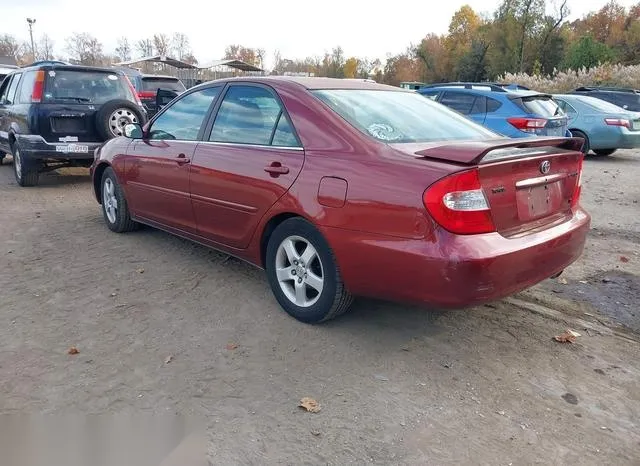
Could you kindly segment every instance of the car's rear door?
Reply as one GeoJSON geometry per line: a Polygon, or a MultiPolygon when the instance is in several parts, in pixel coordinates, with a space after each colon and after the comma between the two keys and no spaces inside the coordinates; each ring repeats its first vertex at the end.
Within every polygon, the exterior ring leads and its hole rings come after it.
{"type": "Polygon", "coordinates": [[[246,248],[260,220],[265,214],[291,186],[301,170],[304,160],[304,152],[284,107],[273,89],[258,84],[237,83],[228,87],[205,137],[208,141],[199,144],[191,168],[191,195],[199,234],[210,240],[235,248],[246,248]]]}
{"type": "Polygon", "coordinates": [[[453,90],[445,90],[439,102],[461,113],[479,124],[484,124],[486,113],[486,109],[487,101],[486,97],[467,92],[461,92],[453,90]]]}
{"type": "Polygon", "coordinates": [[[195,233],[195,220],[191,204],[189,185],[190,168],[195,149],[202,134],[204,123],[211,108],[223,86],[215,86],[188,93],[168,106],[149,124],[143,140],[134,140],[130,146],[125,160],[126,188],[130,208],[134,216],[171,228],[190,233],[195,233]]]}
{"type": "Polygon", "coordinates": [[[10,102],[8,97],[12,76],[8,76],[0,85],[0,146],[5,152],[10,150],[8,141],[9,129],[9,120],[8,116],[10,111],[10,102]]]}

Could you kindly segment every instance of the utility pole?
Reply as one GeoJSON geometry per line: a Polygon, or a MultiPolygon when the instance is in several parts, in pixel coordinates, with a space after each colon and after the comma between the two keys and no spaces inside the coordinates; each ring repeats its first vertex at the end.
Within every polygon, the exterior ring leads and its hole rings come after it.
{"type": "Polygon", "coordinates": [[[31,18],[27,18],[27,20],[29,27],[31,45],[32,57],[34,62],[36,61],[35,48],[33,36],[33,24],[35,24],[36,20],[37,19],[31,18]]]}

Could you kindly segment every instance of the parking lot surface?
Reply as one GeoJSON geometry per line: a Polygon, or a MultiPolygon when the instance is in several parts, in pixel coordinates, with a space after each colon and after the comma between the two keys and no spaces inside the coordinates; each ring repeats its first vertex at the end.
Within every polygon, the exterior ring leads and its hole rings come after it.
{"type": "Polygon", "coordinates": [[[493,464],[637,464],[640,460],[640,280],[640,151],[621,151],[608,158],[589,157],[585,162],[583,204],[593,216],[593,228],[583,258],[558,279],[549,280],[512,299],[464,311],[441,311],[360,299],[348,314],[324,325],[308,326],[295,321],[278,308],[262,272],[240,261],[149,228],[125,235],[112,234],[105,226],[85,169],[46,174],[37,188],[18,188],[8,160],[0,169],[0,413],[150,413],[181,414],[203,418],[209,426],[209,454],[213,464],[441,464],[445,462],[493,464]],[[552,339],[569,327],[581,334],[574,343],[560,344],[552,339]],[[322,410],[312,414],[297,407],[302,397],[317,399],[322,410]],[[76,347],[79,354],[68,354],[69,347],[76,347]]]}

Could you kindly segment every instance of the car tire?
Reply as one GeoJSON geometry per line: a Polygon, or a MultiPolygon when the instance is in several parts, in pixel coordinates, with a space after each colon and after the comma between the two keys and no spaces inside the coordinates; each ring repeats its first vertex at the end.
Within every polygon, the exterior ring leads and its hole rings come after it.
{"type": "Polygon", "coordinates": [[[17,142],[14,142],[12,146],[13,162],[13,170],[16,181],[20,187],[32,187],[37,185],[39,180],[39,167],[37,163],[31,160],[26,156],[17,142]]]}
{"type": "Polygon", "coordinates": [[[4,159],[6,155],[2,152],[0,152],[0,167],[3,163],[4,159]]]}
{"type": "Polygon", "coordinates": [[[102,211],[105,222],[110,230],[117,233],[122,233],[132,231],[138,228],[138,223],[132,220],[128,209],[128,205],[122,189],[118,182],[113,169],[109,167],[110,168],[106,168],[102,176],[100,187],[102,211]]]}
{"type": "Polygon", "coordinates": [[[345,287],[333,252],[320,232],[310,223],[298,216],[284,221],[274,230],[269,239],[266,252],[266,270],[268,281],[278,302],[287,313],[301,322],[313,324],[327,321],[340,315],[347,311],[353,300],[352,296],[345,287]]]}
{"type": "Polygon", "coordinates": [[[144,117],[142,111],[133,103],[127,100],[120,99],[116,99],[107,102],[102,105],[96,116],[96,128],[100,137],[104,140],[108,140],[120,136],[124,136],[124,125],[131,123],[137,123],[141,125],[144,123],[144,117]]]}
{"type": "Polygon", "coordinates": [[[599,156],[607,156],[611,155],[616,152],[617,149],[600,149],[596,150],[593,150],[594,153],[599,156]]]}
{"type": "Polygon", "coordinates": [[[588,136],[583,132],[579,130],[572,130],[574,129],[570,130],[573,136],[573,137],[582,138],[584,141],[584,146],[583,144],[582,152],[585,156],[589,154],[590,150],[590,142],[588,136]]]}

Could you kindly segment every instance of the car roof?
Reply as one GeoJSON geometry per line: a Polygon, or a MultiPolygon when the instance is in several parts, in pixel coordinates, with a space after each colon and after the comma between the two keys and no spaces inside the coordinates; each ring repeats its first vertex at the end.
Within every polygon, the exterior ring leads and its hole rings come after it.
{"type": "Polygon", "coordinates": [[[31,66],[20,69],[23,71],[42,70],[42,69],[49,70],[61,70],[84,71],[107,72],[115,73],[119,72],[122,73],[122,71],[117,69],[111,68],[91,66],[79,65],[68,64],[64,65],[56,64],[43,64],[39,65],[31,66]]]}
{"type": "Polygon", "coordinates": [[[441,85],[434,85],[417,91],[420,93],[424,93],[435,90],[437,91],[448,90],[469,93],[481,94],[481,95],[494,97],[504,96],[510,98],[515,98],[539,96],[545,96],[550,94],[547,94],[530,90],[500,88],[503,90],[493,90],[490,88],[488,83],[484,89],[482,83],[474,84],[472,88],[460,86],[461,85],[452,85],[445,83],[441,85]]]}
{"type": "Polygon", "coordinates": [[[211,85],[212,83],[231,82],[249,82],[282,85],[280,86],[303,88],[310,90],[356,89],[363,90],[382,90],[398,92],[413,93],[414,91],[393,86],[381,84],[375,82],[335,78],[315,77],[279,76],[244,76],[242,77],[226,78],[208,82],[198,85],[200,86],[211,85]]]}

